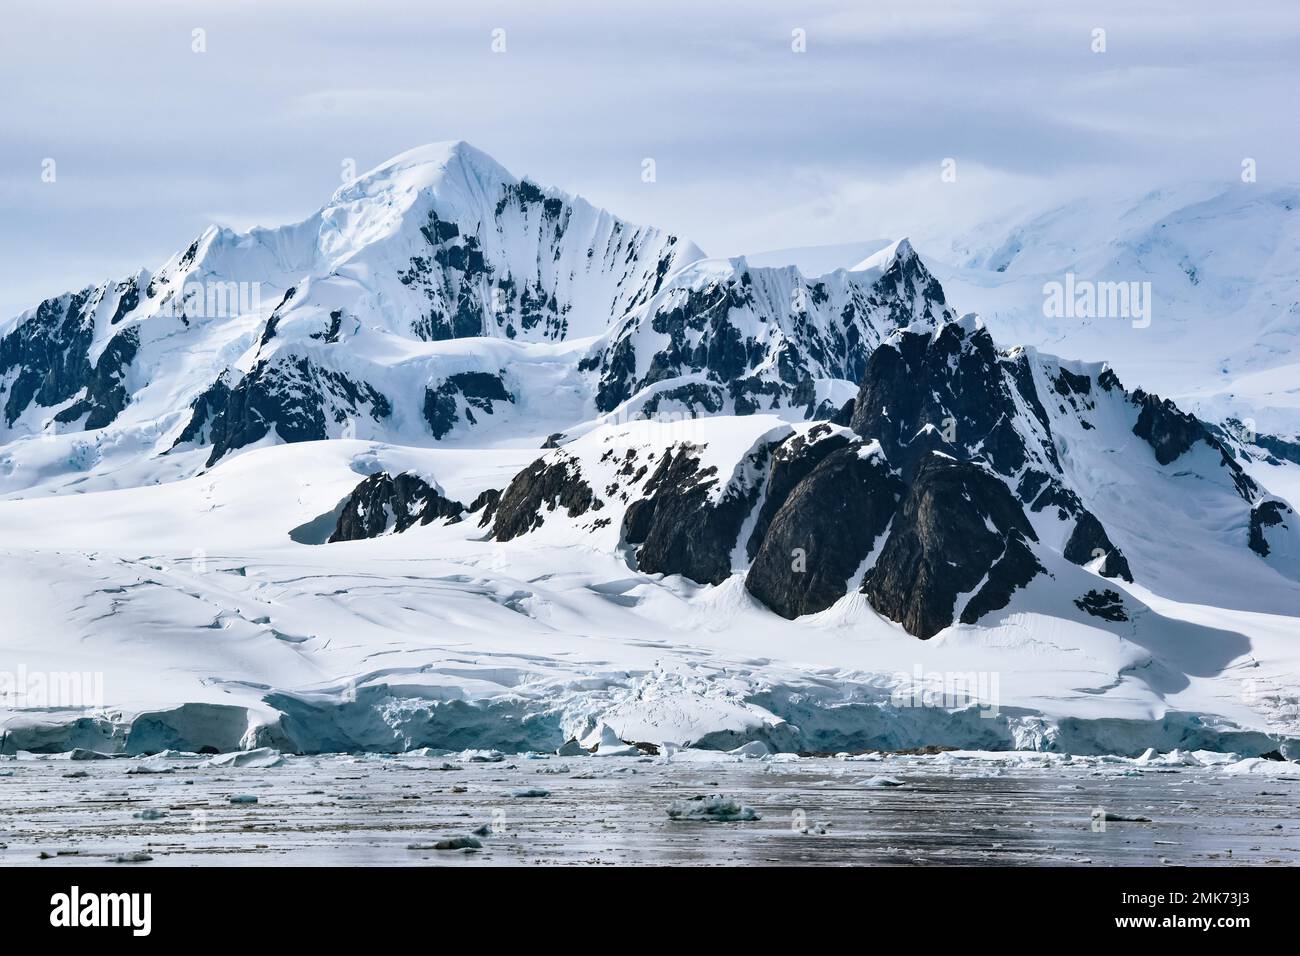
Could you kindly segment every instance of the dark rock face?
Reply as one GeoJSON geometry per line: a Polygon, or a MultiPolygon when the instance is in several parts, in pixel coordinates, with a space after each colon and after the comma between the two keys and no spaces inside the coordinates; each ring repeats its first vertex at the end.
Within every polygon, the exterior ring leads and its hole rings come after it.
{"type": "Polygon", "coordinates": [[[44,301],[37,308],[34,315],[0,340],[0,374],[19,371],[9,386],[5,406],[6,424],[12,425],[33,401],[42,406],[57,405],[74,397],[87,384],[91,371],[86,355],[93,338],[93,324],[87,313],[87,303],[94,290],[88,289],[79,293],[44,301]]]}
{"type": "Polygon", "coordinates": [[[1202,441],[1219,454],[1220,465],[1227,470],[1237,492],[1244,501],[1253,505],[1262,493],[1258,485],[1247,475],[1228,446],[1204,423],[1192,415],[1181,412],[1174,403],[1138,389],[1131,394],[1131,401],[1140,408],[1139,418],[1132,431],[1151,445],[1158,462],[1163,465],[1171,463],[1194,446],[1198,441],[1202,441]]]}
{"type": "Polygon", "coordinates": [[[482,512],[478,523],[478,527],[485,527],[491,522],[500,501],[502,492],[498,489],[486,489],[475,498],[468,508],[468,513],[477,513],[482,512]]]}
{"type": "Polygon", "coordinates": [[[333,542],[373,538],[389,532],[402,532],[417,524],[426,525],[438,518],[457,520],[466,509],[461,503],[447,498],[422,479],[410,473],[402,473],[395,476],[382,472],[368,477],[355,488],[340,514],[336,528],[327,541],[333,542]]]}
{"type": "Polygon", "coordinates": [[[1006,486],[979,466],[934,455],[922,461],[875,565],[867,574],[864,590],[873,607],[914,635],[926,640],[952,623],[957,595],[974,590],[988,575],[989,579],[967,605],[973,615],[1004,606],[1012,589],[1026,585],[1042,569],[1027,548],[1012,545],[1037,539],[1021,508],[1006,486]]]}
{"type": "Polygon", "coordinates": [[[663,395],[718,410],[724,397],[731,401],[736,414],[744,415],[785,405],[806,408],[805,418],[831,417],[836,410],[820,407],[815,397],[815,379],[861,380],[870,352],[882,336],[898,326],[925,319],[950,318],[940,286],[909,246],[900,251],[886,272],[869,283],[847,278],[794,281],[783,270],[737,268],[732,274],[674,288],[651,309],[629,313],[613,339],[579,366],[583,371],[599,371],[597,408],[610,412],[640,390],[685,376],[703,376],[706,382],[691,382],[686,393],[663,395]],[[638,373],[637,348],[644,352],[638,373]]]}
{"type": "MultiPolygon", "coordinates": [[[[11,426],[30,405],[56,406],[75,398],[73,403],[56,414],[53,420],[66,424],[84,418],[84,429],[100,429],[112,423],[129,401],[124,379],[139,349],[139,329],[133,326],[112,337],[93,366],[88,356],[94,339],[94,312],[101,304],[110,286],[101,286],[43,301],[32,315],[0,340],[0,379],[17,369],[8,387],[4,407],[5,422],[11,426]]],[[[112,285],[119,296],[118,311],[131,309],[132,283],[112,285]]],[[[4,394],[7,388],[0,383],[0,394],[4,394]]]]}
{"type": "Polygon", "coordinates": [[[305,358],[262,361],[232,387],[220,378],[192,403],[192,417],[175,444],[207,438],[213,444],[207,463],[209,467],[230,451],[263,439],[273,428],[280,439],[288,443],[327,439],[327,416],[339,425],[365,414],[378,422],[392,414],[388,399],[367,383],[354,381],[342,373],[318,367],[305,358]]]}
{"type": "Polygon", "coordinates": [[[796,486],[814,470],[827,456],[849,444],[851,438],[826,425],[813,426],[806,434],[797,434],[780,443],[773,452],[763,501],[746,545],[746,553],[751,560],[755,557],[773,519],[796,486]]]}
{"type": "Polygon", "coordinates": [[[1091,615],[1115,622],[1121,622],[1129,620],[1121,596],[1115,591],[1110,588],[1103,591],[1090,590],[1081,598],[1073,601],[1077,607],[1091,615]]]}
{"type": "Polygon", "coordinates": [[[475,409],[489,415],[494,414],[494,402],[514,403],[515,398],[505,387],[503,380],[504,373],[466,372],[450,376],[435,388],[426,388],[423,411],[433,436],[439,440],[449,433],[462,414],[471,425],[476,424],[475,409]]]}
{"type": "Polygon", "coordinates": [[[1174,403],[1138,389],[1132,395],[1132,402],[1140,407],[1139,418],[1133,429],[1133,433],[1147,442],[1152,448],[1159,463],[1165,466],[1175,460],[1193,446],[1194,442],[1208,438],[1208,434],[1201,422],[1193,416],[1181,412],[1174,403]]]}
{"type": "Polygon", "coordinates": [[[120,332],[111,339],[90,374],[83,397],[56,415],[54,420],[62,423],[75,421],[85,415],[84,429],[88,430],[100,428],[110,425],[127,405],[129,398],[125,384],[125,376],[139,349],[139,327],[129,327],[120,332]]]}
{"type": "MultiPolygon", "coordinates": [[[[674,452],[666,451],[643,488],[645,497],[628,505],[623,524],[623,537],[627,543],[640,546],[636,553],[639,570],[649,573],[682,574],[698,582],[716,584],[728,579],[732,570],[731,556],[743,523],[755,504],[759,488],[726,489],[715,503],[709,496],[719,479],[713,467],[700,469],[699,449],[684,443],[674,452]]],[[[766,458],[766,447],[755,454],[766,458]]]]}
{"type": "Polygon", "coordinates": [[[570,518],[604,507],[582,475],[580,464],[577,460],[560,452],[558,456],[538,459],[515,477],[500,496],[495,509],[491,536],[499,541],[507,541],[540,527],[544,522],[543,512],[563,508],[570,518]]]}
{"type": "MultiPolygon", "coordinates": [[[[860,582],[850,580],[869,554],[892,517],[905,488],[880,455],[857,444],[845,447],[847,440],[837,434],[839,441],[825,440],[793,450],[778,467],[774,463],[771,483],[794,486],[779,494],[780,504],[761,537],[761,544],[745,581],[747,590],[774,611],[789,619],[826,609],[860,582]],[[811,448],[828,452],[819,456],[808,453],[811,448]],[[814,461],[809,474],[797,474],[814,461]]],[[[775,501],[770,488],[768,502],[775,501]]]]}
{"type": "MultiPolygon", "coordinates": [[[[398,272],[402,284],[423,292],[428,301],[427,309],[411,328],[422,339],[434,341],[483,335],[494,327],[510,339],[537,329],[548,340],[560,340],[568,335],[571,304],[557,294],[556,277],[543,264],[560,261],[566,248],[575,242],[588,243],[590,236],[569,235],[574,206],[527,181],[505,185],[489,221],[469,223],[441,220],[433,209],[420,230],[429,247],[398,272]],[[537,243],[536,270],[517,275],[486,256],[480,234],[486,231],[515,231],[519,238],[537,243]]],[[[630,289],[637,289],[628,302],[611,311],[621,315],[625,308],[656,293],[671,270],[680,240],[669,236],[659,257],[654,261],[636,262],[649,238],[649,231],[616,223],[606,242],[587,247],[587,262],[610,271],[621,272],[630,289]]]]}
{"type": "Polygon", "coordinates": [[[1111,542],[1100,522],[1089,512],[1085,510],[1080,515],[1063,551],[1063,556],[1071,562],[1083,566],[1095,560],[1097,550],[1105,553],[1105,558],[1099,570],[1104,577],[1119,577],[1131,583],[1133,578],[1126,558],[1111,542]]]}
{"type": "MultiPolygon", "coordinates": [[[[1300,441],[1289,440],[1278,436],[1259,434],[1254,437],[1253,444],[1264,449],[1276,458],[1300,464],[1300,441]]],[[[1238,428],[1242,427],[1240,422],[1234,422],[1238,428]]],[[[1229,424],[1233,424],[1233,420],[1229,420],[1229,424]]]]}
{"type": "Polygon", "coordinates": [[[1006,607],[1015,591],[1026,586],[1039,572],[1046,572],[1022,537],[1013,534],[1007,541],[1006,550],[989,571],[986,583],[966,604],[960,616],[960,622],[967,624],[975,624],[988,613],[1006,607]]]}
{"type": "Polygon", "coordinates": [[[1040,436],[1028,436],[1014,426],[1019,413],[1012,389],[1020,390],[1046,434],[1048,420],[1035,394],[1023,356],[1004,363],[987,331],[949,322],[935,335],[903,332],[873,351],[853,410],[851,428],[860,435],[880,441],[890,462],[907,477],[930,452],[941,451],[955,458],[987,461],[999,474],[1014,475],[1032,460],[1054,468],[1058,465],[1054,447],[1040,436]]]}
{"type": "Polygon", "coordinates": [[[832,424],[847,427],[851,425],[856,403],[856,399],[850,399],[829,419],[832,424]]]}
{"type": "Polygon", "coordinates": [[[1265,528],[1278,526],[1287,527],[1286,519],[1294,515],[1293,510],[1284,502],[1279,499],[1269,499],[1253,507],[1250,515],[1249,536],[1248,543],[1250,548],[1262,557],[1267,557],[1271,552],[1265,533],[1265,528]]]}

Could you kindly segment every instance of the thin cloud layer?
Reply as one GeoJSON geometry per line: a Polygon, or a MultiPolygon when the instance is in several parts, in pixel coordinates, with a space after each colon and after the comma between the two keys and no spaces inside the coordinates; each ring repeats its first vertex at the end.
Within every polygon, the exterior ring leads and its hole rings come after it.
{"type": "Polygon", "coordinates": [[[841,0],[803,11],[775,2],[735,5],[505,2],[474,10],[416,1],[259,3],[137,1],[128,12],[89,0],[47,8],[25,5],[6,14],[0,184],[6,227],[0,231],[0,315],[10,315],[48,294],[160,262],[215,218],[239,227],[305,217],[337,187],[346,160],[363,170],[416,143],[467,138],[517,173],[576,192],[626,217],[665,226],[720,254],[906,234],[936,241],[1014,205],[1124,192],[1193,179],[1234,181],[1244,157],[1255,158],[1263,184],[1299,180],[1300,135],[1290,122],[1300,10],[1285,0],[1253,4],[1245,12],[1209,2],[1095,3],[1077,11],[1021,0],[977,4],[929,2],[882,10],[841,0]],[[941,163],[956,159],[957,182],[940,181],[941,163]],[[641,181],[643,159],[656,160],[656,182],[641,181]],[[42,161],[57,162],[56,182],[42,182],[42,161]],[[194,30],[203,30],[205,52],[194,52],[194,30]],[[1094,52],[1097,30],[1105,30],[1105,52],[1094,52]],[[799,29],[807,52],[794,52],[799,29]]]}

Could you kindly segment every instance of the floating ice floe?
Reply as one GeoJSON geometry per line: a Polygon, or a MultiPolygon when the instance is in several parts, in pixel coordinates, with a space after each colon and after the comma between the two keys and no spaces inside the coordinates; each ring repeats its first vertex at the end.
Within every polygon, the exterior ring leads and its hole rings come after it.
{"type": "Polygon", "coordinates": [[[672,820],[683,821],[725,822],[742,821],[756,821],[761,819],[760,815],[751,807],[745,805],[735,798],[717,794],[674,801],[669,806],[667,814],[672,820]]]}
{"type": "Polygon", "coordinates": [[[873,776],[862,781],[860,785],[869,788],[893,788],[905,786],[905,782],[895,777],[883,776],[873,776]]]}
{"type": "Polygon", "coordinates": [[[269,748],[257,748],[252,750],[235,752],[217,755],[206,761],[207,765],[216,767],[261,768],[269,768],[283,765],[285,761],[282,755],[276,750],[269,748]]]}
{"type": "Polygon", "coordinates": [[[624,742],[613,728],[606,723],[602,723],[582,741],[583,745],[589,748],[595,746],[594,755],[603,757],[614,756],[639,756],[642,752],[635,746],[624,742]]]}

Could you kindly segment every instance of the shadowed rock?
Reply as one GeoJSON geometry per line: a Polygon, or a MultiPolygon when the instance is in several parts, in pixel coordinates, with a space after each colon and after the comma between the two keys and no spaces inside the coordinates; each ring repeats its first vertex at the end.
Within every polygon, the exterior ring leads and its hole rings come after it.
{"type": "MultiPolygon", "coordinates": [[[[893,515],[905,486],[891,471],[877,444],[840,447],[824,457],[784,498],[765,535],[745,582],[747,590],[770,608],[788,619],[826,609],[859,583],[854,577],[893,515]]],[[[807,446],[795,452],[789,461],[805,463],[807,446]]],[[[828,439],[820,445],[835,444],[828,439]]]]}
{"type": "Polygon", "coordinates": [[[578,461],[560,452],[558,457],[539,458],[515,477],[500,496],[495,508],[491,536],[499,541],[508,541],[543,525],[545,513],[562,507],[570,518],[576,517],[603,506],[583,477],[578,461]]]}
{"type": "Polygon", "coordinates": [[[1271,499],[1263,502],[1253,508],[1250,515],[1249,538],[1249,547],[1262,557],[1267,557],[1272,550],[1267,540],[1265,528],[1279,526],[1286,527],[1286,518],[1294,515],[1292,509],[1284,502],[1279,499],[1271,499]]]}
{"type": "Polygon", "coordinates": [[[1127,560],[1119,549],[1112,544],[1100,522],[1090,512],[1082,511],[1063,551],[1063,556],[1071,562],[1083,566],[1094,560],[1098,551],[1104,552],[1105,556],[1099,571],[1104,577],[1119,577],[1131,583],[1133,579],[1127,560]]]}
{"type": "Polygon", "coordinates": [[[1012,545],[1037,538],[1020,506],[1004,484],[978,466],[933,455],[922,462],[874,567],[869,572],[863,589],[873,607],[914,635],[926,640],[953,622],[957,596],[982,588],[967,604],[980,614],[1004,605],[1014,587],[1024,586],[1041,568],[1028,549],[1012,545]]]}
{"type": "MultiPolygon", "coordinates": [[[[731,575],[731,556],[745,518],[755,505],[758,487],[728,488],[714,499],[713,490],[719,481],[714,467],[700,468],[699,449],[687,443],[665,453],[644,486],[645,497],[630,504],[624,516],[623,535],[627,543],[640,546],[636,553],[639,570],[649,573],[682,574],[700,583],[719,584],[731,575]]],[[[754,454],[764,459],[769,453],[766,446],[754,454]]]]}
{"type": "Polygon", "coordinates": [[[394,477],[384,471],[368,477],[355,488],[343,508],[335,530],[328,540],[333,542],[371,538],[390,532],[402,532],[418,523],[424,525],[438,518],[458,519],[465,510],[464,505],[447,498],[422,479],[410,473],[402,473],[394,477]]]}

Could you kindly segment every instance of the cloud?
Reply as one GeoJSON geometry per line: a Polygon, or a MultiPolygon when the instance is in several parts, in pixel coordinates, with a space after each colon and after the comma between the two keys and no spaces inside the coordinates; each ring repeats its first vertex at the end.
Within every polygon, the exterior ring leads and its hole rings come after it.
{"type": "Polygon", "coordinates": [[[246,0],[137,0],[126,9],[93,0],[66,0],[56,6],[25,4],[6,13],[7,46],[0,79],[7,92],[0,143],[0,316],[124,267],[154,266],[203,227],[211,209],[233,223],[262,222],[274,210],[301,219],[329,198],[345,158],[365,169],[421,142],[467,138],[517,173],[579,193],[629,218],[661,224],[717,252],[839,242],[902,232],[941,235],[1013,204],[1200,178],[1231,178],[1248,155],[1270,180],[1300,180],[1300,130],[1288,122],[1300,8],[1290,0],[1255,3],[1248,13],[1204,0],[1102,1],[1079,7],[1028,0],[917,0],[893,7],[834,0],[803,9],[775,0],[736,5],[667,0],[656,4],[505,0],[473,7],[412,0],[287,0],[273,5],[246,0]],[[947,156],[958,160],[959,183],[941,184],[937,164],[947,156]],[[642,158],[655,157],[660,177],[652,187],[639,181],[642,158]],[[40,182],[40,162],[50,156],[60,163],[57,185],[40,182]],[[491,30],[506,29],[507,53],[491,52],[491,30]],[[1106,29],[1107,52],[1091,52],[1092,29],[1106,29]],[[794,28],[807,31],[807,53],[791,51],[794,28]],[[192,52],[193,30],[205,29],[207,53],[192,52]]]}

